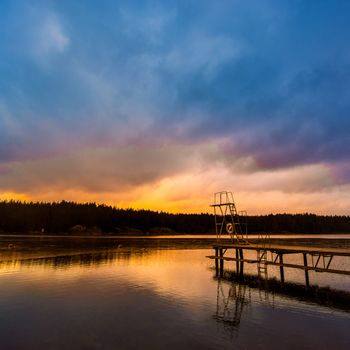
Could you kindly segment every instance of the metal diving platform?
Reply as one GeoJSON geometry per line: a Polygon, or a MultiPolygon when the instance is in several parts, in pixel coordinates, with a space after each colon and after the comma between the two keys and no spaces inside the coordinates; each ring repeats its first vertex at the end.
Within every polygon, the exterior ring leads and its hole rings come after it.
{"type": "Polygon", "coordinates": [[[279,266],[281,283],[285,281],[284,272],[284,268],[290,268],[303,270],[305,275],[305,282],[307,289],[310,285],[309,276],[309,271],[320,272],[344,275],[350,275],[350,270],[334,268],[332,264],[334,257],[350,257],[350,248],[332,248],[275,244],[271,244],[270,239],[270,235],[266,233],[260,233],[257,240],[250,240],[248,234],[246,212],[238,212],[231,192],[222,191],[214,194],[214,203],[210,206],[214,208],[215,222],[215,228],[217,237],[217,241],[213,246],[215,254],[206,257],[215,260],[215,268],[217,277],[223,276],[224,268],[224,262],[235,262],[235,269],[237,274],[244,275],[244,264],[256,264],[258,277],[268,279],[268,266],[279,266]],[[290,254],[299,254],[302,258],[302,264],[296,263],[288,263],[284,262],[284,257],[290,254]],[[256,251],[256,258],[245,258],[245,251],[256,251]]]}

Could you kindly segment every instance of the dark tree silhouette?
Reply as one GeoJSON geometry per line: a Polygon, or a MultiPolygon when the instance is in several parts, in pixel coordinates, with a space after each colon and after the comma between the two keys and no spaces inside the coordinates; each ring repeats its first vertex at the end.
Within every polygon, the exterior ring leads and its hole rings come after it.
{"type": "MultiPolygon", "coordinates": [[[[178,233],[201,234],[214,233],[214,218],[212,214],[175,214],[146,210],[122,209],[104,205],[98,205],[94,203],[55,202],[51,203],[40,203],[13,201],[0,201],[0,232],[4,234],[11,233],[74,234],[78,233],[83,234],[95,233],[106,234],[115,234],[136,233],[140,234],[159,233],[178,233]]],[[[251,233],[263,231],[275,233],[286,232],[315,234],[320,233],[341,233],[350,232],[350,216],[320,216],[307,213],[305,214],[273,214],[257,216],[248,216],[248,231],[251,233]]]]}

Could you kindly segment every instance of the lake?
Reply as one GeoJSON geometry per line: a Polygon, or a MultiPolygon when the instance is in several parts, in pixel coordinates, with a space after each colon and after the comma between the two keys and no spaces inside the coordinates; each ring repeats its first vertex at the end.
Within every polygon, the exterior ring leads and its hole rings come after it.
{"type": "MultiPolygon", "coordinates": [[[[200,349],[350,349],[350,305],[325,302],[295,291],[284,293],[241,281],[216,278],[212,260],[204,257],[213,253],[212,249],[195,247],[186,250],[175,242],[171,247],[128,245],[115,249],[102,249],[93,252],[80,250],[70,247],[66,251],[61,245],[58,251],[54,244],[48,245],[36,254],[26,251],[14,252],[2,251],[0,268],[0,349],[200,349]]],[[[310,273],[311,284],[337,289],[348,295],[350,291],[350,276],[329,275],[324,273],[310,273]]],[[[286,269],[286,280],[297,284],[303,282],[303,272],[286,269]]],[[[335,258],[334,267],[350,267],[348,258],[335,258]]],[[[256,275],[256,266],[248,265],[245,271],[249,275],[256,275]]],[[[268,277],[278,277],[278,270],[272,268],[268,277]]]]}

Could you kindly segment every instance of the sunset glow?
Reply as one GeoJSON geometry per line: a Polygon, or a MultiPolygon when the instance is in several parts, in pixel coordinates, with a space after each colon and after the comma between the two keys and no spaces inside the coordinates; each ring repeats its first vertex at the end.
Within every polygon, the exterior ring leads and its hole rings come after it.
{"type": "Polygon", "coordinates": [[[0,68],[0,200],[97,202],[124,208],[132,207],[173,212],[210,212],[209,206],[214,192],[225,190],[233,192],[239,208],[251,214],[282,213],[350,214],[350,123],[350,66],[348,44],[350,25],[348,18],[350,2],[249,1],[194,2],[176,1],[171,4],[160,1],[106,1],[102,4],[94,1],[14,1],[3,1],[0,6],[0,25],[2,36],[0,68]]]}

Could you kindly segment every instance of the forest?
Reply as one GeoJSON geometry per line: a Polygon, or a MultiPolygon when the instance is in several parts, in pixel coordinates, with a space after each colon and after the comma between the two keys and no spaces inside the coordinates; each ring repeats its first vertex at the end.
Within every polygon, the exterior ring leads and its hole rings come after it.
{"type": "MultiPolygon", "coordinates": [[[[214,216],[208,213],[198,214],[176,214],[147,210],[123,209],[105,205],[99,205],[95,203],[79,203],[63,201],[50,203],[38,202],[0,201],[0,234],[60,234],[67,235],[71,234],[106,235],[139,234],[143,235],[166,234],[215,234],[214,216]]],[[[350,233],[350,216],[323,216],[307,213],[302,214],[272,214],[247,217],[248,232],[253,234],[258,232],[281,233],[305,233],[309,234],[332,233],[350,233]]]]}

